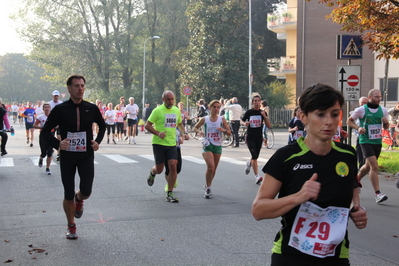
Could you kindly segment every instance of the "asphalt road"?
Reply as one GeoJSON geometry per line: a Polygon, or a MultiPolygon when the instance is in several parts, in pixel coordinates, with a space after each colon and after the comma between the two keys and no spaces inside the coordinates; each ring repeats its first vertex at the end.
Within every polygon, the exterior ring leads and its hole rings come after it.
{"type": "MultiPolygon", "coordinates": [[[[59,167],[55,161],[51,167],[53,175],[47,176],[37,165],[39,150],[37,136],[32,148],[26,145],[23,127],[16,126],[16,136],[9,137],[8,155],[1,158],[0,169],[0,199],[3,204],[0,210],[0,263],[9,261],[11,265],[269,265],[273,239],[280,226],[280,219],[257,221],[251,216],[251,206],[259,186],[255,185],[253,173],[245,176],[244,169],[249,153],[243,143],[239,149],[225,148],[213,185],[213,199],[203,199],[205,165],[201,155],[200,142],[194,139],[186,142],[182,145],[183,167],[175,194],[181,201],[176,204],[166,203],[164,196],[165,181],[162,174],[156,177],[154,186],[149,187],[146,182],[149,170],[153,163],[152,149],[150,143],[150,136],[140,133],[137,139],[137,146],[119,142],[115,145],[102,143],[100,149],[96,154],[96,171],[92,197],[86,201],[83,217],[77,221],[78,240],[65,240],[66,220],[62,207],[63,190],[61,185],[59,167]]],[[[358,231],[350,221],[349,230],[351,245],[351,265],[399,265],[398,238],[399,191],[395,186],[396,177],[381,174],[381,190],[390,197],[385,203],[376,205],[369,180],[365,178],[361,196],[362,205],[367,208],[369,219],[368,228],[358,231]]],[[[261,149],[260,169],[278,147],[286,144],[287,132],[276,132],[276,147],[270,150],[261,149]]]]}

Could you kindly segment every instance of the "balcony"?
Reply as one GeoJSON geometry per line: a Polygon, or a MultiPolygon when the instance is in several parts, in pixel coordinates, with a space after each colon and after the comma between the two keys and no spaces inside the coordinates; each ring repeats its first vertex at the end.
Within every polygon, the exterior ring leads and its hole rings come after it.
{"type": "Polygon", "coordinates": [[[274,13],[269,13],[267,19],[268,24],[267,25],[268,29],[274,32],[279,33],[285,33],[287,30],[292,29],[296,29],[297,27],[297,8],[287,8],[287,10],[285,11],[274,13]]]}
{"type": "Polygon", "coordinates": [[[289,75],[296,74],[296,56],[288,56],[284,57],[267,59],[267,64],[269,69],[269,73],[270,75],[279,76],[284,76],[289,75]]]}

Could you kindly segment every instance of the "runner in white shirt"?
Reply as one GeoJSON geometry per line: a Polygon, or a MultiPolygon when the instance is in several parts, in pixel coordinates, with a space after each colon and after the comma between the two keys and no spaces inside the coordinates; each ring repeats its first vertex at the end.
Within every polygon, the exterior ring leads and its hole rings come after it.
{"type": "Polygon", "coordinates": [[[38,116],[44,113],[42,106],[42,102],[41,101],[37,101],[37,103],[35,107],[34,106],[36,114],[38,116]]]}
{"type": "MultiPolygon", "coordinates": [[[[38,167],[42,167],[43,163],[43,159],[47,156],[46,165],[46,173],[47,175],[51,175],[50,167],[52,159],[53,150],[52,146],[47,143],[43,142],[39,136],[39,142],[41,153],[39,158],[38,167]]],[[[43,127],[47,120],[49,114],[51,110],[51,107],[49,103],[44,103],[43,106],[44,113],[35,118],[36,119],[34,127],[40,129],[43,127]]]]}
{"type": "Polygon", "coordinates": [[[134,98],[130,96],[129,100],[129,104],[125,107],[124,112],[126,116],[127,114],[127,134],[128,138],[127,143],[130,144],[133,142],[133,144],[136,144],[135,138],[136,134],[137,127],[138,121],[138,117],[139,109],[138,105],[134,103],[134,98]]]}
{"type": "MultiPolygon", "coordinates": [[[[57,105],[62,103],[64,101],[59,100],[59,98],[60,94],[58,90],[54,90],[52,94],[53,100],[49,101],[51,108],[52,109],[57,105]]],[[[57,129],[57,139],[61,141],[61,137],[59,132],[57,129]]],[[[59,149],[58,151],[56,160],[58,161],[60,160],[59,149]]]]}
{"type": "Polygon", "coordinates": [[[116,143],[114,136],[115,138],[115,121],[116,113],[114,109],[113,111],[113,107],[112,103],[108,103],[107,108],[108,106],[108,110],[106,111],[105,112],[104,117],[106,125],[107,131],[107,144],[111,143],[110,142],[110,133],[112,130],[112,141],[115,145],[116,143]]]}
{"type": "Polygon", "coordinates": [[[17,122],[18,110],[19,109],[17,104],[14,101],[13,104],[11,107],[11,109],[13,117],[13,123],[15,124],[17,122]]]}

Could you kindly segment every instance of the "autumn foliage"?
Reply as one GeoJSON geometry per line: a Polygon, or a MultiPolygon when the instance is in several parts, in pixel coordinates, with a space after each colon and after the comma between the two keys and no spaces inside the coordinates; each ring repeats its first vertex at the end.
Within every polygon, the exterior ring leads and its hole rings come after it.
{"type": "Polygon", "coordinates": [[[332,21],[342,25],[342,30],[349,32],[358,32],[362,33],[362,37],[365,45],[369,47],[373,51],[381,53],[376,58],[395,59],[399,59],[399,1],[395,0],[319,0],[319,3],[323,3],[334,8],[331,14],[326,17],[332,19],[332,21]]]}

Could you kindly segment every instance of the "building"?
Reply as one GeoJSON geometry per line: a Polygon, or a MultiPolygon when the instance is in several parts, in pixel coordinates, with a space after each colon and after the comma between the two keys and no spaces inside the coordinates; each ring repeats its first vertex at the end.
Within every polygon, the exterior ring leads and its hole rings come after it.
{"type": "MultiPolygon", "coordinates": [[[[351,35],[357,35],[354,33],[349,33],[340,31],[341,26],[325,18],[331,13],[332,8],[314,1],[307,2],[303,0],[286,0],[286,10],[280,10],[272,14],[268,14],[268,29],[278,34],[277,37],[283,41],[286,41],[286,55],[277,59],[268,59],[269,65],[273,65],[269,69],[270,75],[274,75],[280,78],[285,78],[287,83],[293,88],[293,94],[297,97],[301,94],[304,89],[313,84],[324,83],[337,88],[338,86],[338,65],[349,65],[348,60],[337,60],[337,36],[342,34],[351,35]]],[[[367,92],[375,86],[374,77],[374,54],[367,47],[363,47],[363,58],[358,60],[351,60],[350,65],[361,65],[361,76],[360,78],[361,90],[360,96],[367,95],[367,92]]],[[[344,108],[344,122],[346,121],[347,111],[356,108],[358,100],[348,101],[349,105],[344,108]]],[[[288,107],[292,108],[297,104],[294,100],[288,107]]]]}

